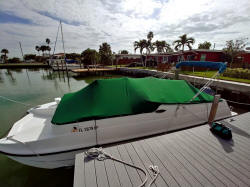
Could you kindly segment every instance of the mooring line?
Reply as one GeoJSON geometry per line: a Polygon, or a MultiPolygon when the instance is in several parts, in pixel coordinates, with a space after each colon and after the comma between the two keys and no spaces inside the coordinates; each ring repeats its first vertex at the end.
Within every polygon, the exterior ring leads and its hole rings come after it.
{"type": "Polygon", "coordinates": [[[0,98],[10,101],[16,103],[21,104],[27,106],[31,106],[31,104],[24,103],[19,101],[13,100],[3,96],[0,96],[0,98]]]}

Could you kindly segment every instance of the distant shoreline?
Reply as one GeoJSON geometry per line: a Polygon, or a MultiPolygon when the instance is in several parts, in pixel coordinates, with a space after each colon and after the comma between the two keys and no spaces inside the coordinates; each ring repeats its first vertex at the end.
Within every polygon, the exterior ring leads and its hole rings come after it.
{"type": "Polygon", "coordinates": [[[5,69],[20,68],[47,68],[51,67],[47,64],[41,63],[7,63],[5,64],[0,64],[0,69],[5,69]]]}

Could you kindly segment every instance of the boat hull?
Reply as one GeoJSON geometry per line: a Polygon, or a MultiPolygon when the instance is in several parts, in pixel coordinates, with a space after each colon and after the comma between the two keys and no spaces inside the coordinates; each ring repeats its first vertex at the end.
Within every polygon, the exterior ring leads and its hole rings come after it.
{"type": "MultiPolygon", "coordinates": [[[[4,145],[0,143],[0,151],[5,154],[10,158],[24,164],[40,168],[46,168],[50,169],[70,166],[74,165],[75,155],[91,147],[98,145],[106,145],[117,142],[125,141],[161,133],[169,132],[206,123],[208,119],[210,110],[212,103],[203,103],[199,104],[161,105],[155,112],[149,113],[101,119],[93,121],[81,122],[74,124],[61,125],[45,124],[48,126],[42,127],[40,132],[52,133],[50,137],[30,142],[22,143],[11,143],[8,145],[4,145]],[[71,132],[74,126],[78,128],[78,132],[71,132]]],[[[227,102],[223,99],[219,104],[215,119],[218,120],[232,116],[227,102]]],[[[18,131],[19,124],[12,131],[13,134],[18,131]]],[[[13,136],[20,140],[21,136],[13,136]]],[[[23,122],[21,125],[25,125],[23,122]]],[[[41,133],[39,135],[41,138],[41,133]]]]}
{"type": "Polygon", "coordinates": [[[76,154],[84,151],[84,149],[79,149],[81,150],[75,150],[67,152],[58,153],[45,155],[24,156],[23,155],[17,156],[10,156],[8,155],[9,158],[14,160],[20,163],[30,166],[40,168],[48,169],[52,169],[56,168],[73,166],[75,161],[75,156],[76,154]]]}

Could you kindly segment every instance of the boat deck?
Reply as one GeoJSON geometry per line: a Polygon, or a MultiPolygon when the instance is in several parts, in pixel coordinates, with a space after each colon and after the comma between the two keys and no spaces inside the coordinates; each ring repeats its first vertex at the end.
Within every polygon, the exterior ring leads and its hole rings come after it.
{"type": "MultiPolygon", "coordinates": [[[[171,133],[114,145],[104,148],[105,151],[117,158],[141,167],[147,170],[149,177],[147,185],[154,175],[149,169],[149,165],[158,165],[160,174],[152,186],[156,186],[160,187],[167,186],[250,186],[250,112],[228,119],[221,121],[232,128],[233,138],[230,142],[217,137],[210,132],[208,125],[204,125],[171,133]]],[[[112,187],[123,186],[127,187],[140,185],[144,178],[143,173],[135,169],[115,161],[108,159],[103,161],[93,160],[89,160],[84,153],[76,154],[75,166],[74,187],[87,187],[91,186],[112,187]]]]}

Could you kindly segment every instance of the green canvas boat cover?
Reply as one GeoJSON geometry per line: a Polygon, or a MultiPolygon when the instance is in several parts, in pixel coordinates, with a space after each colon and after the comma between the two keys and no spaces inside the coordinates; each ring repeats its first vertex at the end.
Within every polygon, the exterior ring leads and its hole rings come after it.
{"type": "MultiPolygon", "coordinates": [[[[57,124],[64,124],[88,120],[105,118],[110,117],[126,115],[130,115],[155,111],[161,104],[184,104],[189,103],[190,100],[199,90],[183,80],[169,80],[150,77],[148,78],[120,78],[97,80],[93,82],[86,87],[74,93],[65,94],[62,98],[56,110],[52,119],[52,123],[57,124]]],[[[195,103],[212,102],[214,97],[205,93],[202,93],[190,103],[195,103]]]]}

